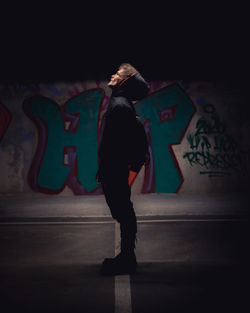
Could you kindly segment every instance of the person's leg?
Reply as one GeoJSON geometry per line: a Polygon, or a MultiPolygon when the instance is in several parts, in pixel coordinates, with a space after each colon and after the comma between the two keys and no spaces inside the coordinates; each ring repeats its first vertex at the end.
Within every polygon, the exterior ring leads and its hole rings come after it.
{"type": "Polygon", "coordinates": [[[136,238],[137,228],[136,216],[134,211],[133,204],[130,199],[131,193],[130,187],[128,186],[127,179],[125,180],[123,176],[119,176],[114,180],[110,180],[103,183],[103,189],[106,200],[111,212],[112,217],[117,220],[120,224],[121,236],[121,253],[113,259],[105,259],[102,270],[104,274],[113,274],[127,272],[131,273],[135,271],[137,263],[134,251],[136,238]]]}

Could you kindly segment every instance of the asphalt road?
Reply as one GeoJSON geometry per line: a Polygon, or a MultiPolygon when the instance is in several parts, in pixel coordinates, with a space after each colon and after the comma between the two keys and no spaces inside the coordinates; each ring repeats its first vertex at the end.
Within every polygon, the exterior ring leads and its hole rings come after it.
{"type": "MultiPolygon", "coordinates": [[[[249,288],[248,252],[249,224],[245,219],[222,219],[183,218],[138,220],[138,240],[136,252],[139,265],[138,273],[130,278],[131,305],[127,312],[141,313],[152,312],[194,312],[247,312],[249,308],[248,300],[249,288]]],[[[104,257],[113,256],[115,249],[115,224],[110,219],[84,223],[42,223],[20,224],[0,223],[0,276],[1,280],[0,289],[1,313],[23,312],[42,313],[76,313],[119,312],[115,306],[116,282],[114,277],[104,277],[99,274],[100,265],[104,257]]]]}

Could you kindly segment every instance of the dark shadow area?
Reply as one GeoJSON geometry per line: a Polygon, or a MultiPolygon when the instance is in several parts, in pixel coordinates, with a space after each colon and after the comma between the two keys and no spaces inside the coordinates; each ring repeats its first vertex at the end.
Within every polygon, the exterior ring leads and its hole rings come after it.
{"type": "Polygon", "coordinates": [[[110,277],[103,277],[99,275],[101,260],[107,255],[114,253],[114,224],[60,225],[1,225],[0,229],[0,244],[1,248],[0,261],[0,273],[1,281],[0,288],[1,312],[8,313],[20,312],[53,313],[86,312],[92,313],[99,312],[114,312],[114,279],[110,277]]]}
{"type": "Polygon", "coordinates": [[[248,21],[247,10],[243,6],[227,5],[206,6],[198,5],[178,8],[155,6],[148,6],[144,12],[133,10],[121,10],[115,6],[111,9],[105,6],[97,9],[86,3],[82,9],[71,6],[60,6],[60,15],[57,6],[39,6],[39,13],[36,7],[24,7],[20,4],[14,12],[12,7],[6,2],[2,7],[1,31],[1,80],[45,80],[54,81],[59,79],[68,80],[72,79],[81,80],[93,77],[97,79],[105,74],[109,68],[125,60],[132,63],[140,69],[147,80],[148,73],[152,78],[169,79],[188,77],[199,79],[207,77],[213,78],[220,76],[229,77],[240,76],[249,73],[248,21]]]}
{"type": "Polygon", "coordinates": [[[40,36],[27,37],[22,34],[15,33],[1,38],[3,43],[1,52],[2,56],[0,60],[1,69],[0,82],[24,82],[22,83],[61,81],[76,81],[108,79],[122,62],[128,62],[134,65],[141,73],[146,80],[164,80],[187,79],[197,80],[210,79],[245,80],[248,76],[249,68],[248,51],[238,37],[234,44],[231,37],[225,42],[210,33],[205,37],[192,38],[184,34],[175,34],[173,28],[166,34],[153,35],[148,38],[140,38],[141,33],[131,39],[132,32],[127,31],[126,36],[129,38],[120,37],[115,40],[107,31],[102,36],[90,33],[90,27],[84,34],[74,35],[70,40],[61,30],[55,37],[49,30],[41,41],[40,36]]]}
{"type": "Polygon", "coordinates": [[[247,312],[249,308],[248,296],[249,290],[249,254],[248,250],[249,242],[249,223],[247,219],[238,221],[226,219],[222,221],[192,222],[184,222],[158,223],[158,225],[140,224],[141,240],[138,250],[139,264],[137,275],[131,277],[131,287],[133,312],[147,313],[152,312],[162,313],[167,312],[172,313],[189,312],[196,313],[201,312],[205,313],[212,312],[247,312]],[[154,225],[154,230],[150,228],[154,225]]]}
{"type": "Polygon", "coordinates": [[[154,262],[178,262],[220,264],[245,264],[249,258],[248,245],[249,247],[249,221],[246,219],[238,220],[204,220],[175,221],[164,223],[139,223],[139,236],[137,252],[139,262],[151,261],[154,262]]]}
{"type": "Polygon", "coordinates": [[[162,313],[165,312],[173,313],[188,312],[196,313],[201,312],[205,313],[208,312],[247,312],[249,309],[248,295],[249,291],[249,267],[238,264],[233,264],[193,263],[176,263],[144,263],[140,264],[137,275],[131,277],[131,290],[132,296],[133,312],[147,313],[152,312],[162,313]]]}
{"type": "Polygon", "coordinates": [[[0,267],[0,271],[1,283],[0,287],[1,301],[1,312],[8,313],[20,312],[33,313],[55,313],[84,312],[88,313],[107,312],[114,312],[114,277],[104,277],[99,275],[100,264],[86,265],[51,265],[29,266],[4,266],[0,267]]]}

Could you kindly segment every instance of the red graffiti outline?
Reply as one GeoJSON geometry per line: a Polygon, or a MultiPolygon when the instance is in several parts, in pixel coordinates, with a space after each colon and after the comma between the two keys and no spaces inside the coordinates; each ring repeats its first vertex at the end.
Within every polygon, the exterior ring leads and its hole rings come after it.
{"type": "Polygon", "coordinates": [[[150,159],[148,164],[145,164],[145,171],[143,185],[141,191],[141,193],[153,193],[155,189],[155,174],[154,159],[152,145],[151,135],[150,120],[148,119],[146,119],[144,123],[144,125],[146,132],[148,140],[149,148],[150,159]]]}
{"type": "Polygon", "coordinates": [[[179,142],[170,144],[169,145],[170,152],[172,156],[176,167],[181,179],[181,182],[175,193],[179,193],[180,190],[184,182],[184,177],[182,173],[181,169],[178,162],[173,149],[173,146],[181,144],[181,143],[188,128],[193,117],[197,111],[196,106],[195,106],[193,101],[192,100],[188,95],[184,89],[181,85],[177,83],[174,83],[170,85],[177,85],[183,92],[189,100],[192,105],[194,109],[194,110],[188,121],[188,122],[185,127],[182,131],[181,136],[179,142]]]}
{"type": "Polygon", "coordinates": [[[171,121],[175,119],[175,115],[176,111],[178,105],[176,104],[177,105],[170,106],[166,108],[160,109],[162,110],[158,110],[159,122],[159,123],[163,123],[169,121],[171,121]],[[167,115],[166,117],[165,115],[166,109],[169,111],[171,111],[172,116],[167,115]]]}
{"type": "Polygon", "coordinates": [[[9,125],[12,118],[12,116],[11,114],[5,106],[1,103],[0,104],[0,141],[1,141],[8,128],[9,125]]]}

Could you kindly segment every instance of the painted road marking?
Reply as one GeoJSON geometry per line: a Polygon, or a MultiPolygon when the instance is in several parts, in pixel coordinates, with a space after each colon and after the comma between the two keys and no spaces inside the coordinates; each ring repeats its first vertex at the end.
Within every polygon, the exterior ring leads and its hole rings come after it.
{"type": "MultiPolygon", "coordinates": [[[[247,221],[247,219],[241,218],[227,218],[223,219],[223,218],[218,219],[214,218],[208,219],[188,219],[183,218],[179,219],[174,219],[144,220],[137,220],[137,223],[160,223],[181,222],[234,222],[247,221]]],[[[48,221],[43,222],[39,221],[40,222],[0,222],[0,226],[17,225],[69,225],[100,224],[114,224],[114,221],[96,221],[76,222],[72,222],[74,221],[68,222],[64,221],[60,222],[46,222],[48,221]]]]}
{"type": "Polygon", "coordinates": [[[119,254],[120,250],[120,225],[119,223],[115,221],[115,255],[119,254]]]}
{"type": "MultiPolygon", "coordinates": [[[[115,278],[115,313],[132,313],[131,295],[130,280],[130,276],[128,275],[116,275],[115,278]]],[[[120,251],[120,224],[116,222],[115,225],[115,255],[117,255],[120,251]]]]}
{"type": "Polygon", "coordinates": [[[115,276],[115,313],[132,313],[131,296],[130,279],[130,275],[119,275],[115,276]]]}

